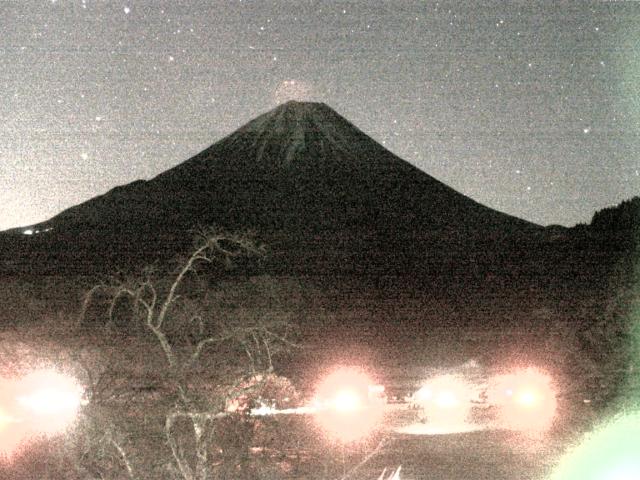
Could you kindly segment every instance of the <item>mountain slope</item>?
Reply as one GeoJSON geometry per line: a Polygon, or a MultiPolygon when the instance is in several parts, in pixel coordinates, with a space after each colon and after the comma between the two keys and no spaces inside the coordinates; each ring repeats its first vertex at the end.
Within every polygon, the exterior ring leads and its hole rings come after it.
{"type": "MultiPolygon", "coordinates": [[[[306,240],[339,235],[358,240],[351,247],[360,250],[389,243],[395,251],[404,239],[441,232],[450,237],[484,236],[492,238],[540,230],[535,225],[485,207],[452,189],[389,152],[326,105],[319,103],[288,102],[260,116],[192,158],[148,181],[136,181],[71,208],[32,229],[46,232],[48,238],[82,238],[89,250],[104,242],[120,243],[133,253],[138,249],[136,242],[149,243],[150,239],[183,236],[187,230],[198,225],[216,225],[229,229],[249,228],[272,238],[306,240]],[[357,244],[364,238],[372,239],[372,245],[357,244]]],[[[402,250],[412,250],[415,246],[400,245],[402,250]]]]}
{"type": "Polygon", "coordinates": [[[112,190],[107,194],[72,208],[44,223],[41,228],[117,224],[122,222],[160,225],[165,224],[184,226],[214,223],[232,228],[249,227],[262,231],[287,230],[304,230],[313,232],[358,227],[377,230],[452,228],[476,229],[532,226],[526,222],[489,209],[458,193],[387,151],[324,104],[289,102],[257,118],[203,152],[147,182],[140,181],[112,190]]]}

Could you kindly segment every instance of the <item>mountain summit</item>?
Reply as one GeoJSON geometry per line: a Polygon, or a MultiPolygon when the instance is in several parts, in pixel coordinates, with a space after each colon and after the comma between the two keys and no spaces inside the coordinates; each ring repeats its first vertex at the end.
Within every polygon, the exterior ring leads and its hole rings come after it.
{"type": "Polygon", "coordinates": [[[445,185],[387,150],[325,104],[291,101],[261,115],[192,158],[148,181],[138,181],[119,187],[65,211],[32,229],[47,232],[46,236],[65,235],[81,235],[91,244],[100,244],[99,238],[105,235],[119,243],[138,236],[148,239],[183,235],[196,225],[215,225],[231,230],[248,228],[265,235],[299,240],[344,234],[350,238],[372,238],[378,244],[386,242],[397,244],[400,238],[422,236],[438,232],[457,235],[485,233],[491,236],[538,228],[532,224],[485,207],[445,185]]]}
{"type": "Polygon", "coordinates": [[[231,228],[249,228],[265,232],[302,230],[316,233],[364,227],[367,231],[415,231],[439,229],[496,229],[532,226],[526,222],[487,208],[453,190],[385,149],[325,104],[290,101],[263,114],[194,157],[148,181],[138,181],[112,190],[106,194],[67,210],[40,226],[40,231],[49,228],[107,228],[111,226],[139,228],[145,225],[181,229],[201,225],[213,224],[231,228]]]}

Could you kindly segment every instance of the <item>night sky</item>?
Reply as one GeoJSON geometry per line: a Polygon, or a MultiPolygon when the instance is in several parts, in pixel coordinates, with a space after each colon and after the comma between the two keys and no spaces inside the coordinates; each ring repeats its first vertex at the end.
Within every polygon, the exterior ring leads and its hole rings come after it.
{"type": "Polygon", "coordinates": [[[391,151],[466,195],[493,208],[542,224],[589,222],[594,211],[640,193],[640,2],[519,2],[507,8],[501,2],[343,1],[338,2],[284,1],[206,1],[0,0],[0,229],[35,223],[119,185],[141,178],[148,179],[190,157],[263,112],[288,99],[324,101],[391,151]]]}

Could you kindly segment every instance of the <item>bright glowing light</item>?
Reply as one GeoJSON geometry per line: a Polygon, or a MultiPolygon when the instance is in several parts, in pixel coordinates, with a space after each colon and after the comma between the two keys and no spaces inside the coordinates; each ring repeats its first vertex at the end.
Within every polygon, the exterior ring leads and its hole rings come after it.
{"type": "Polygon", "coordinates": [[[371,385],[368,387],[370,395],[371,394],[382,395],[385,391],[385,387],[382,385],[371,385]]]}
{"type": "Polygon", "coordinates": [[[551,476],[549,480],[637,480],[640,476],[640,412],[634,412],[633,414],[621,416],[586,436],[580,444],[565,455],[551,476]]]}
{"type": "Polygon", "coordinates": [[[471,408],[471,400],[474,395],[474,387],[460,375],[440,375],[431,379],[419,390],[414,395],[414,401],[425,413],[430,424],[447,429],[456,428],[465,423],[471,408]]]}
{"type": "Polygon", "coordinates": [[[517,400],[522,406],[527,407],[534,407],[537,403],[538,397],[536,392],[529,390],[525,390],[527,391],[520,392],[517,400]]]}
{"type": "Polygon", "coordinates": [[[43,388],[32,393],[26,396],[21,396],[17,398],[18,403],[28,409],[33,413],[37,415],[51,415],[63,413],[69,410],[76,410],[80,404],[80,399],[76,392],[67,391],[63,391],[53,388],[43,388]]]}
{"type": "Polygon", "coordinates": [[[1,409],[0,410],[0,431],[4,428],[10,423],[14,421],[15,421],[11,416],[6,413],[1,409]]]}
{"type": "Polygon", "coordinates": [[[332,406],[337,410],[343,412],[352,412],[364,407],[363,400],[355,391],[348,389],[344,389],[346,390],[339,391],[336,395],[332,406]]]}
{"type": "Polygon", "coordinates": [[[499,426],[516,430],[540,431],[547,430],[552,424],[555,417],[557,402],[555,391],[550,377],[545,373],[533,368],[528,368],[511,374],[495,377],[488,391],[488,399],[489,403],[500,406],[500,413],[499,426]]]}
{"type": "Polygon", "coordinates": [[[336,405],[335,400],[341,397],[351,403],[355,402],[358,396],[363,404],[368,396],[369,387],[372,383],[368,376],[359,370],[354,368],[340,368],[324,379],[317,389],[316,394],[316,398],[322,402],[326,402],[336,405]]]}
{"type": "Polygon", "coordinates": [[[74,379],[53,370],[40,370],[31,373],[17,382],[16,391],[17,389],[16,401],[19,411],[19,417],[30,422],[33,429],[38,432],[52,434],[65,430],[76,419],[77,411],[81,404],[83,390],[74,379]]]}
{"type": "Polygon", "coordinates": [[[433,394],[431,390],[428,386],[425,386],[418,390],[414,395],[414,402],[417,403],[428,401],[431,399],[433,394]]]}
{"type": "Polygon", "coordinates": [[[24,428],[16,419],[12,410],[12,406],[15,382],[11,380],[0,377],[0,456],[11,456],[18,446],[22,441],[24,437],[24,428]]]}
{"type": "Polygon", "coordinates": [[[434,402],[440,407],[445,408],[452,408],[457,406],[460,404],[460,400],[455,392],[446,390],[439,392],[434,402]]]}
{"type": "Polygon", "coordinates": [[[252,409],[250,413],[254,416],[265,416],[274,415],[279,412],[275,409],[271,407],[265,405],[261,405],[260,407],[252,409]]]}
{"type": "Polygon", "coordinates": [[[625,462],[627,463],[615,466],[609,471],[605,473],[604,480],[638,480],[640,473],[640,469],[638,465],[633,465],[629,462],[625,462]]]}
{"type": "Polygon", "coordinates": [[[40,434],[51,435],[65,431],[75,420],[78,408],[81,404],[82,390],[75,380],[53,370],[37,370],[20,379],[0,379],[0,403],[3,407],[0,411],[0,453],[11,457],[27,440],[40,434]]]}
{"type": "Polygon", "coordinates": [[[351,368],[341,368],[330,375],[319,385],[316,394],[315,405],[317,405],[316,420],[329,436],[345,443],[355,441],[365,437],[369,434],[379,425],[383,414],[380,402],[369,401],[369,387],[373,384],[367,375],[359,370],[351,368]]]}

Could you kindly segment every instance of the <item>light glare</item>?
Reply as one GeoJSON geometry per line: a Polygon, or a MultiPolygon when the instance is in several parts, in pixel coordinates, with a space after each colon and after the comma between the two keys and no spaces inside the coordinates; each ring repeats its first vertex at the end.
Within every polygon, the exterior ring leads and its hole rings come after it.
{"type": "Polygon", "coordinates": [[[62,432],[75,420],[78,410],[82,403],[83,391],[75,379],[51,369],[34,371],[17,382],[15,399],[18,409],[16,413],[19,418],[29,422],[32,429],[40,433],[51,434],[62,432]]]}
{"type": "Polygon", "coordinates": [[[21,396],[17,398],[19,404],[28,409],[37,415],[50,415],[64,413],[70,410],[76,411],[80,404],[80,399],[76,392],[62,391],[50,388],[38,390],[27,396],[21,396]]]}
{"type": "Polygon", "coordinates": [[[328,436],[344,443],[356,441],[368,436],[379,424],[382,419],[383,413],[380,402],[370,400],[370,388],[373,383],[367,375],[355,368],[341,368],[332,373],[321,382],[317,390],[315,401],[317,407],[316,419],[328,436]]]}
{"type": "Polygon", "coordinates": [[[4,429],[7,425],[13,421],[13,418],[7,414],[1,409],[0,410],[0,430],[4,429]]]}
{"type": "Polygon", "coordinates": [[[443,408],[452,408],[459,405],[460,401],[454,392],[448,391],[444,391],[439,393],[435,401],[437,405],[443,408]]]}
{"type": "Polygon", "coordinates": [[[510,374],[498,376],[493,379],[493,384],[488,391],[488,399],[489,403],[500,407],[500,417],[498,421],[501,427],[510,429],[526,431],[544,431],[551,427],[555,416],[557,405],[556,394],[550,377],[545,373],[533,368],[528,368],[510,374]]]}
{"type": "Polygon", "coordinates": [[[525,391],[520,394],[520,395],[518,399],[519,403],[526,407],[533,407],[537,402],[537,394],[532,391],[525,391]]]}
{"type": "Polygon", "coordinates": [[[474,395],[474,387],[461,376],[450,374],[437,376],[427,381],[423,387],[414,394],[414,403],[423,410],[429,423],[443,429],[457,429],[466,423],[471,409],[471,400],[474,395]]]}
{"type": "Polygon", "coordinates": [[[362,399],[357,395],[357,393],[351,390],[343,390],[338,393],[335,398],[333,405],[336,410],[343,412],[352,412],[357,410],[363,407],[362,403],[362,399]]]}

